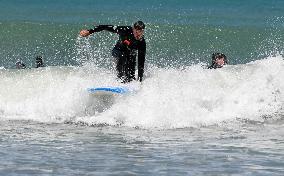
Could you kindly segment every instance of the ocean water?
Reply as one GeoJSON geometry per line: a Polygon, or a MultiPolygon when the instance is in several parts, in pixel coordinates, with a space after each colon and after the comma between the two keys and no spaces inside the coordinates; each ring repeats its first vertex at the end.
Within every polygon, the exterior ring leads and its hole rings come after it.
{"type": "Polygon", "coordinates": [[[52,0],[16,0],[6,1],[0,0],[0,140],[0,175],[237,175],[284,175],[284,169],[284,42],[284,0],[229,1],[224,0],[190,1],[157,0],[147,1],[69,0],[56,1],[52,0]],[[86,91],[88,87],[107,85],[119,85],[115,78],[114,63],[110,53],[117,39],[116,35],[105,32],[97,33],[87,38],[81,38],[78,34],[81,29],[88,29],[97,24],[130,25],[137,20],[143,20],[146,24],[145,38],[147,42],[145,77],[143,83],[133,82],[128,85],[137,88],[137,93],[121,96],[93,96],[86,91]],[[211,70],[205,69],[210,63],[210,57],[213,52],[223,52],[228,56],[230,64],[221,69],[211,70]],[[38,69],[34,68],[36,55],[42,55],[46,66],[38,69]],[[20,59],[26,64],[27,69],[15,70],[15,63],[20,59]]]}

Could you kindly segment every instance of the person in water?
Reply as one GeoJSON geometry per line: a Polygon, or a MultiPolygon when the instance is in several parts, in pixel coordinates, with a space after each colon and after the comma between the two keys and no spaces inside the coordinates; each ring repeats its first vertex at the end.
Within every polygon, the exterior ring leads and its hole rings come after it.
{"type": "Polygon", "coordinates": [[[221,68],[228,63],[228,61],[226,55],[222,53],[213,53],[212,56],[212,62],[210,66],[209,65],[208,69],[212,69],[221,68]]]}
{"type": "Polygon", "coordinates": [[[25,69],[26,67],[24,63],[20,60],[18,60],[15,65],[16,65],[16,68],[19,69],[25,69]]]}
{"type": "Polygon", "coordinates": [[[35,61],[36,65],[36,68],[43,67],[44,67],[42,56],[37,56],[35,61]]]}
{"type": "Polygon", "coordinates": [[[79,34],[83,37],[86,37],[93,33],[98,32],[105,30],[119,35],[119,39],[114,47],[112,51],[112,55],[116,60],[116,65],[117,77],[122,80],[123,83],[129,82],[135,80],[135,76],[136,58],[138,52],[138,81],[142,82],[143,79],[146,50],[146,43],[144,38],[144,34],[145,24],[141,21],[137,21],[131,26],[124,26],[102,25],[94,26],[94,29],[85,30],[81,30],[79,34]]]}

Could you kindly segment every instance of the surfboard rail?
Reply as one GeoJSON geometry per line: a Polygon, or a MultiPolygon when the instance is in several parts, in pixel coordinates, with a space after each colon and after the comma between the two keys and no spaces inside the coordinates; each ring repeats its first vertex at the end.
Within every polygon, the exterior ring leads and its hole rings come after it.
{"type": "Polygon", "coordinates": [[[115,86],[114,87],[110,86],[107,86],[103,87],[99,87],[87,88],[87,91],[91,93],[101,93],[103,92],[108,93],[121,94],[125,94],[130,92],[129,88],[125,87],[115,86]]]}

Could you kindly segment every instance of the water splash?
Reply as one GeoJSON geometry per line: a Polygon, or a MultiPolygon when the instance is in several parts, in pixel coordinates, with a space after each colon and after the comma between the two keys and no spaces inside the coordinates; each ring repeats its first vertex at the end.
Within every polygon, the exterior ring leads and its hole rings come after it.
{"type": "Polygon", "coordinates": [[[284,94],[283,73],[284,64],[282,56],[278,56],[241,65],[235,65],[227,66],[221,69],[213,70],[204,69],[201,65],[194,65],[183,69],[167,68],[159,68],[147,71],[145,80],[137,93],[124,97],[105,99],[91,97],[86,90],[88,87],[118,85],[115,79],[115,74],[104,69],[85,66],[79,67],[54,67],[24,70],[1,70],[0,79],[3,84],[0,89],[0,118],[30,119],[39,121],[72,122],[82,122],[91,125],[99,124],[122,125],[133,127],[137,126],[147,128],[157,127],[162,128],[180,128],[204,125],[220,124],[224,121],[230,121],[238,118],[263,121],[265,117],[272,117],[279,113],[283,110],[284,94]]]}

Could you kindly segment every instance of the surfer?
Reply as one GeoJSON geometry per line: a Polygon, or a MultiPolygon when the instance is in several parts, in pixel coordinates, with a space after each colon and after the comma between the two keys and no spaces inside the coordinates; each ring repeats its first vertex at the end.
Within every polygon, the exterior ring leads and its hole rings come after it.
{"type": "Polygon", "coordinates": [[[36,68],[43,67],[44,67],[42,56],[36,56],[36,61],[35,59],[36,67],[36,68]]]}
{"type": "Polygon", "coordinates": [[[94,29],[85,30],[81,30],[79,34],[83,37],[86,37],[93,33],[98,32],[105,30],[119,35],[119,39],[114,47],[112,51],[112,55],[116,60],[116,65],[117,77],[122,80],[123,83],[129,82],[136,79],[135,78],[136,57],[138,53],[138,81],[142,82],[144,72],[144,68],[146,49],[146,43],[144,38],[144,34],[145,24],[141,21],[136,21],[133,26],[124,26],[102,25],[94,26],[94,29]]]}
{"type": "Polygon", "coordinates": [[[212,56],[212,63],[208,68],[208,69],[212,69],[221,68],[228,63],[228,61],[226,55],[222,53],[213,53],[212,56]]]}
{"type": "Polygon", "coordinates": [[[24,63],[20,60],[18,60],[15,65],[16,65],[16,68],[19,69],[25,69],[26,67],[24,63]]]}

